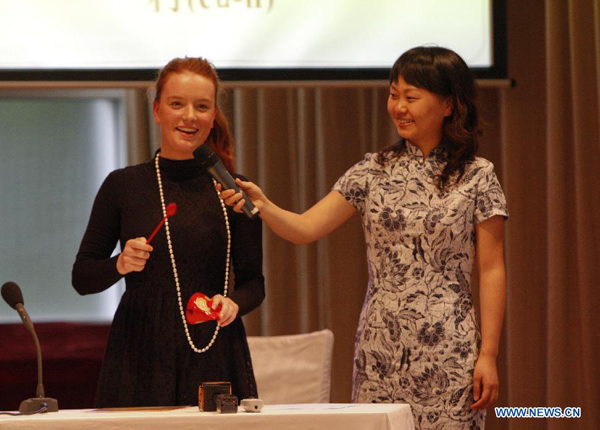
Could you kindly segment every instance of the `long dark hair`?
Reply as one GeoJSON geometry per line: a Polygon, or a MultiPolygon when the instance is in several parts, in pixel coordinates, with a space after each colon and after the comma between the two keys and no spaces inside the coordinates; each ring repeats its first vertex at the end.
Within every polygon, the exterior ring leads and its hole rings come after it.
{"type": "MultiPolygon", "coordinates": [[[[156,93],[154,102],[159,103],[163,88],[169,76],[175,73],[180,73],[188,71],[210,79],[213,83],[215,87],[215,108],[217,101],[219,79],[215,69],[209,61],[200,57],[186,57],[184,58],[175,58],[162,68],[155,83],[156,93]]],[[[220,109],[217,108],[214,125],[205,143],[209,145],[218,155],[227,169],[234,173],[233,148],[234,140],[227,120],[220,109]]]]}
{"type": "MultiPolygon", "coordinates": [[[[456,183],[463,176],[467,164],[473,161],[478,148],[478,138],[480,134],[478,113],[476,105],[477,91],[472,73],[467,65],[461,57],[453,51],[442,47],[418,47],[410,49],[400,56],[393,66],[390,75],[390,85],[394,83],[401,77],[409,84],[424,89],[441,97],[446,98],[450,97],[453,104],[453,110],[450,116],[444,118],[440,148],[446,153],[447,162],[438,178],[438,188],[443,191],[450,183],[450,179],[456,174],[456,183]]],[[[399,155],[406,149],[404,139],[398,143],[380,152],[381,156],[385,159],[384,153],[390,150],[399,155]]]]}

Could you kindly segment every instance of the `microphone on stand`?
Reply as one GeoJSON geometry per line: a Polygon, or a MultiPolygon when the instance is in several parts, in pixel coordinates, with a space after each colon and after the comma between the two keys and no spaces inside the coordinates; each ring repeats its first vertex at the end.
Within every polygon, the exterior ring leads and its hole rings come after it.
{"type": "Polygon", "coordinates": [[[33,336],[36,348],[37,359],[38,381],[36,392],[36,398],[30,398],[20,403],[19,412],[23,414],[32,414],[42,412],[58,412],[58,403],[56,399],[45,397],[42,379],[42,363],[41,348],[31,320],[24,306],[24,302],[22,293],[18,285],[13,282],[6,282],[1,289],[1,294],[7,304],[17,311],[26,328],[33,336]]]}
{"type": "Polygon", "coordinates": [[[235,190],[236,193],[242,193],[245,203],[241,210],[251,219],[256,217],[259,212],[259,210],[239,187],[238,187],[230,173],[225,168],[217,154],[206,144],[201,144],[194,152],[194,156],[216,181],[219,182],[224,190],[231,189],[235,190]]]}

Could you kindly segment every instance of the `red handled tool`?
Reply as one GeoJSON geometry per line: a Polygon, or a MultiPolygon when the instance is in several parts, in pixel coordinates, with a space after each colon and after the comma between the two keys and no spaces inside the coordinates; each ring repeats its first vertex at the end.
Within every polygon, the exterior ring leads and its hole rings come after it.
{"type": "Polygon", "coordinates": [[[175,203],[171,203],[166,206],[166,215],[160,222],[151,235],[147,240],[147,244],[149,244],[160,229],[164,224],[166,222],[167,218],[171,217],[175,215],[177,211],[177,207],[175,203]]]}

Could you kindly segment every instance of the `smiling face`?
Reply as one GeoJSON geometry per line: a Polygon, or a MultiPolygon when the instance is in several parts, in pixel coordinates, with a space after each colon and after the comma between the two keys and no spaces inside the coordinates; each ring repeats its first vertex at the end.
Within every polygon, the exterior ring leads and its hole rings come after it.
{"type": "Polygon", "coordinates": [[[205,142],[214,124],[216,112],[215,87],[211,79],[189,71],[179,73],[172,73],[167,79],[162,89],[159,100],[154,102],[153,107],[155,121],[161,128],[161,156],[169,159],[180,160],[194,158],[193,151],[205,142]]]}
{"type": "Polygon", "coordinates": [[[416,87],[405,82],[401,75],[391,86],[387,104],[388,111],[399,135],[426,153],[437,146],[441,142],[444,118],[452,114],[452,104],[449,98],[443,98],[425,89],[416,87]]]}

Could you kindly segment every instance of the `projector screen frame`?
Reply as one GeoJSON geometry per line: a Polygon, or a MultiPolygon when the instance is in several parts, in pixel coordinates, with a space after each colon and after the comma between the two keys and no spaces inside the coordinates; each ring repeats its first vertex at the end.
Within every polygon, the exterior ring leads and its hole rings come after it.
{"type": "MultiPolygon", "coordinates": [[[[389,68],[233,68],[217,67],[220,79],[224,81],[260,82],[297,81],[373,81],[388,80],[391,63],[389,68]]],[[[110,82],[127,83],[138,83],[155,81],[158,71],[154,69],[2,69],[0,73],[0,82],[68,82],[77,83],[92,82],[109,84],[110,82]]],[[[492,0],[492,33],[493,63],[491,67],[471,67],[477,80],[508,80],[506,0],[492,0]]]]}

